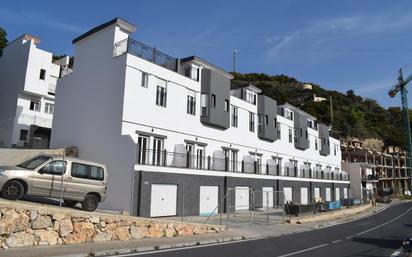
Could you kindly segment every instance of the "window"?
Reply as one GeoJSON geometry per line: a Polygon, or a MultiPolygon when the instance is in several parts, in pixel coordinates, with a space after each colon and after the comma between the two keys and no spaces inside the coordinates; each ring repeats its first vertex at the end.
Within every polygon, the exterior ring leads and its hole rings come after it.
{"type": "Polygon", "coordinates": [[[315,150],[318,150],[318,140],[319,139],[315,138],[315,150]]]}
{"type": "Polygon", "coordinates": [[[187,98],[187,113],[193,115],[195,115],[195,111],[196,107],[195,97],[191,95],[188,95],[187,98]]]}
{"type": "Polygon", "coordinates": [[[298,139],[298,130],[296,129],[294,129],[294,142],[297,143],[298,139]]]}
{"type": "Polygon", "coordinates": [[[248,102],[252,104],[256,104],[256,96],[254,92],[250,90],[246,89],[243,92],[243,99],[248,102]]]}
{"type": "Polygon", "coordinates": [[[54,104],[48,103],[46,103],[45,106],[45,113],[52,114],[54,113],[54,104]]]}
{"type": "Polygon", "coordinates": [[[40,172],[47,174],[54,175],[60,175],[64,174],[65,170],[65,165],[63,161],[52,161],[41,168],[40,172]]]}
{"type": "Polygon", "coordinates": [[[211,97],[211,107],[216,107],[216,95],[212,94],[211,97]]]}
{"type": "Polygon", "coordinates": [[[273,123],[274,127],[277,128],[277,120],[278,119],[274,118],[273,123]]]}
{"type": "Polygon", "coordinates": [[[268,125],[269,123],[269,119],[268,115],[265,115],[265,124],[268,125]]]}
{"type": "Polygon", "coordinates": [[[249,130],[250,132],[254,132],[255,130],[255,117],[254,113],[250,112],[249,113],[249,130]]]}
{"type": "Polygon", "coordinates": [[[40,112],[40,109],[41,105],[39,101],[35,100],[31,100],[30,105],[30,110],[37,111],[35,112],[40,112]]]}
{"type": "Polygon", "coordinates": [[[201,94],[201,116],[207,116],[208,114],[208,99],[209,95],[205,94],[201,94]]]}
{"type": "Polygon", "coordinates": [[[279,125],[277,128],[277,137],[280,141],[281,137],[281,129],[279,125]]]}
{"type": "Polygon", "coordinates": [[[292,129],[289,128],[289,143],[292,143],[292,129]]]}
{"type": "Polygon", "coordinates": [[[139,136],[138,138],[138,142],[137,149],[138,147],[137,155],[138,153],[137,160],[138,164],[146,164],[148,159],[148,157],[147,159],[149,152],[148,154],[149,142],[149,137],[145,136],[139,136]]]}
{"type": "Polygon", "coordinates": [[[334,146],[334,154],[336,157],[337,153],[337,148],[335,144],[334,146]]]}
{"type": "Polygon", "coordinates": [[[231,126],[234,127],[238,127],[238,109],[237,107],[232,105],[231,108],[231,126]]]}
{"type": "Polygon", "coordinates": [[[258,114],[258,131],[261,132],[262,132],[262,122],[263,116],[264,115],[258,114]]]}
{"type": "Polygon", "coordinates": [[[228,112],[229,111],[229,107],[230,105],[229,100],[225,99],[225,111],[228,112]]]}
{"type": "Polygon", "coordinates": [[[158,138],[154,137],[153,140],[153,155],[152,164],[155,165],[161,165],[163,162],[163,157],[164,139],[162,138],[158,138]]]}
{"type": "Polygon", "coordinates": [[[20,135],[19,140],[22,141],[27,141],[28,130],[22,129],[20,131],[20,135]]]}
{"type": "Polygon", "coordinates": [[[96,180],[104,180],[104,173],[103,168],[95,166],[77,163],[72,163],[71,177],[80,178],[96,180]]]}
{"type": "Polygon", "coordinates": [[[149,77],[148,73],[144,72],[142,72],[141,87],[148,88],[148,81],[149,77]]]}
{"type": "Polygon", "coordinates": [[[164,107],[166,107],[166,88],[158,85],[157,87],[156,98],[156,105],[164,107]]]}
{"type": "Polygon", "coordinates": [[[46,70],[42,69],[40,69],[40,77],[38,77],[42,80],[45,80],[46,74],[46,70]]]}

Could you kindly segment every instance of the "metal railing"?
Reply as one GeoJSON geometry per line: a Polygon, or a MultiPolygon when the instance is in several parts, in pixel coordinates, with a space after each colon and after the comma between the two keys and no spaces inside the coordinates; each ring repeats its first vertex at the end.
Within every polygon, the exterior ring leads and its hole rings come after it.
{"type": "Polygon", "coordinates": [[[136,159],[136,163],[139,165],[162,166],[169,167],[216,171],[245,173],[278,176],[293,177],[308,178],[321,179],[345,181],[349,181],[349,176],[345,174],[339,173],[339,174],[323,171],[308,169],[301,169],[287,165],[275,165],[263,164],[259,161],[240,161],[231,159],[227,157],[222,158],[203,155],[194,155],[189,152],[184,153],[170,152],[166,150],[162,150],[142,149],[138,147],[136,159]]]}
{"type": "Polygon", "coordinates": [[[129,53],[143,59],[163,67],[170,70],[177,72],[178,68],[178,59],[168,55],[156,49],[155,47],[151,47],[133,39],[129,38],[118,42],[114,45],[114,57],[127,53],[129,53]]]}

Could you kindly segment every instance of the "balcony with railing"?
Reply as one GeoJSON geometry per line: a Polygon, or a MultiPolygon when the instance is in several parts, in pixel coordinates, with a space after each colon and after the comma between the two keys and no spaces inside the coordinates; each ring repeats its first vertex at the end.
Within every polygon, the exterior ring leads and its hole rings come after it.
{"type": "Polygon", "coordinates": [[[128,53],[136,56],[145,60],[153,63],[175,72],[178,72],[178,59],[168,55],[158,50],[154,47],[151,47],[133,39],[129,38],[118,42],[114,45],[114,57],[122,55],[128,53]]]}
{"type": "Polygon", "coordinates": [[[320,179],[343,181],[349,181],[349,176],[345,173],[336,173],[335,175],[331,172],[320,170],[314,170],[306,168],[299,169],[298,167],[293,166],[288,163],[283,166],[269,163],[263,164],[258,160],[253,160],[249,158],[245,158],[241,161],[222,156],[221,157],[200,155],[194,155],[189,152],[182,153],[170,152],[166,150],[138,149],[136,161],[137,165],[161,166],[166,167],[200,170],[204,170],[253,174],[267,175],[289,177],[320,179]]]}

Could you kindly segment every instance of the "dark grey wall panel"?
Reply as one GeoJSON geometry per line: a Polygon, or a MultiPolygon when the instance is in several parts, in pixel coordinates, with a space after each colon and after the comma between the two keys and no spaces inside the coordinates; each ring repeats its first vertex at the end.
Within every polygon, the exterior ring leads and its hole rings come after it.
{"type": "Polygon", "coordinates": [[[201,122],[212,126],[221,128],[226,129],[230,127],[230,79],[223,75],[213,70],[202,68],[201,85],[201,93],[209,95],[209,100],[207,104],[208,108],[208,112],[207,115],[201,115],[201,122]],[[216,99],[216,107],[211,106],[212,95],[215,95],[216,99]],[[229,100],[229,109],[227,112],[225,109],[225,100],[229,100]]]}
{"type": "Polygon", "coordinates": [[[304,114],[297,111],[294,111],[294,129],[296,130],[297,134],[297,140],[295,143],[295,148],[303,150],[305,150],[309,148],[308,129],[308,119],[307,115],[304,114]]]}
{"type": "Polygon", "coordinates": [[[258,137],[264,140],[274,142],[277,138],[277,130],[275,121],[277,117],[277,102],[273,99],[264,95],[258,95],[258,116],[261,120],[261,124],[258,128],[258,137]],[[267,118],[267,124],[266,121],[266,116],[267,118]]]}
{"type": "Polygon", "coordinates": [[[330,154],[330,149],[329,132],[329,128],[327,125],[320,123],[318,124],[319,132],[319,137],[321,140],[321,145],[320,154],[326,156],[330,154]]]}

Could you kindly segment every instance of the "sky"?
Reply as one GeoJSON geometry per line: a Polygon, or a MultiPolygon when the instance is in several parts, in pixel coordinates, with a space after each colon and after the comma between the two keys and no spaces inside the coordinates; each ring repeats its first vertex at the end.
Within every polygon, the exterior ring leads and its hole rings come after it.
{"type": "MultiPolygon", "coordinates": [[[[236,71],[244,73],[254,72],[272,74],[285,74],[294,77],[300,81],[316,83],[327,89],[343,92],[352,89],[361,96],[376,99],[383,107],[400,106],[400,97],[390,98],[387,93],[396,81],[399,68],[403,68],[406,75],[412,74],[412,11],[412,1],[404,0],[348,0],[344,1],[322,0],[289,0],[207,1],[160,0],[142,1],[104,1],[71,0],[67,1],[14,1],[3,1],[0,7],[0,26],[7,30],[9,42],[24,33],[35,35],[41,39],[40,48],[59,54],[73,54],[72,39],[92,28],[116,17],[122,18],[137,26],[137,30],[131,37],[154,47],[172,56],[180,58],[196,55],[228,71],[233,70],[233,52],[236,48],[236,71]]],[[[408,94],[412,102],[412,93],[408,94]]]]}

